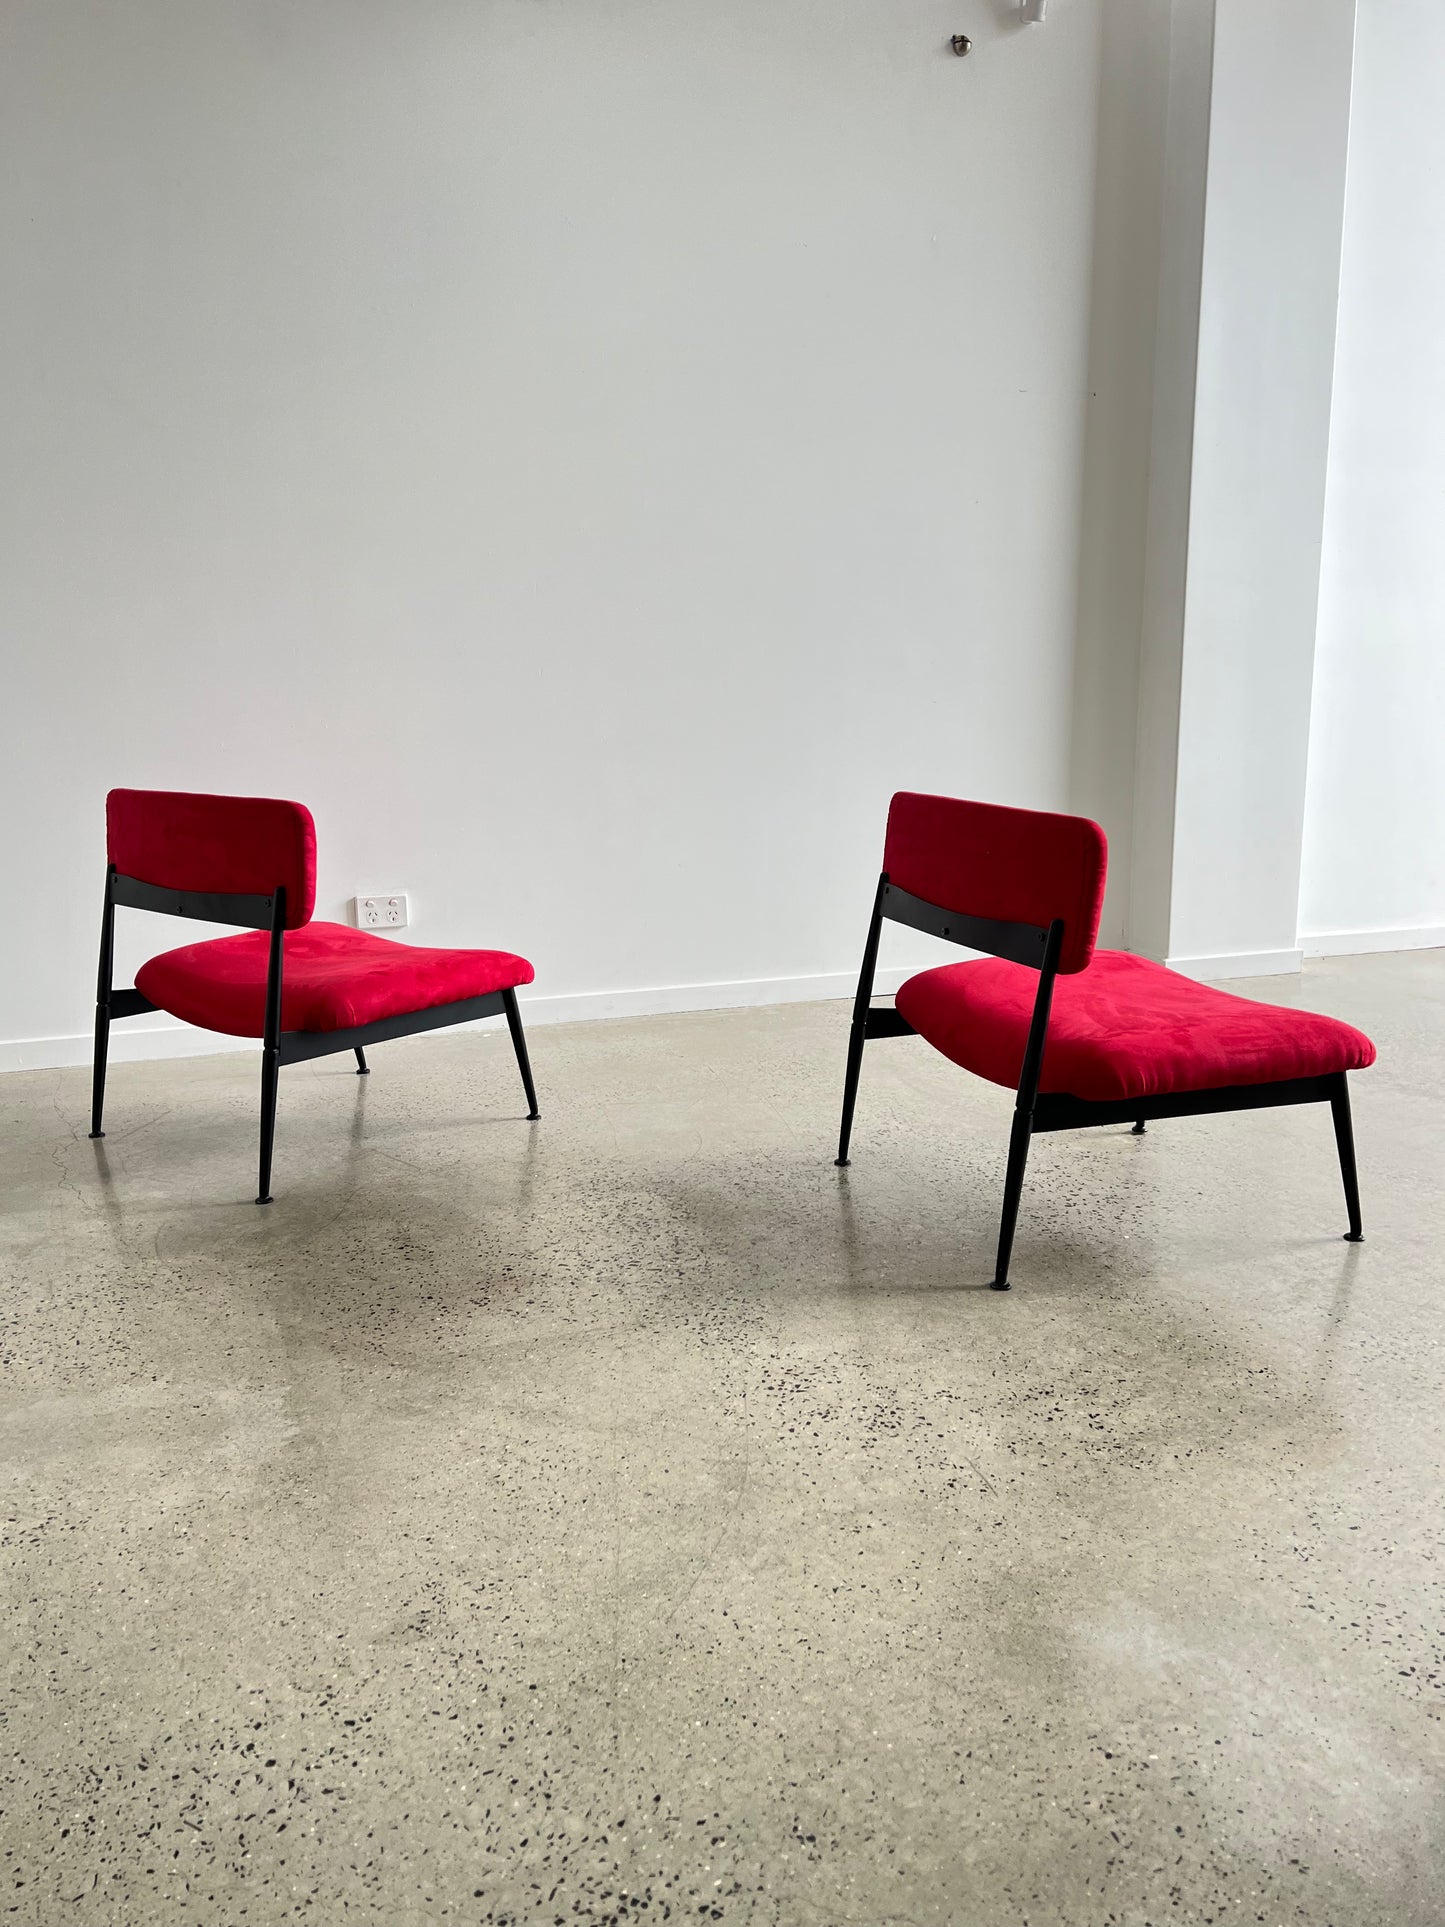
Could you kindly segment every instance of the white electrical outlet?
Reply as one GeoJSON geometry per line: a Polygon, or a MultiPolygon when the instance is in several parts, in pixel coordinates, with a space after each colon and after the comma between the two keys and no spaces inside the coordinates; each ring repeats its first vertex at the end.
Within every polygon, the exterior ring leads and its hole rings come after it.
{"type": "Polygon", "coordinates": [[[408,924],[408,897],[403,893],[358,896],[353,899],[354,920],[358,928],[372,930],[404,929],[408,924]]]}

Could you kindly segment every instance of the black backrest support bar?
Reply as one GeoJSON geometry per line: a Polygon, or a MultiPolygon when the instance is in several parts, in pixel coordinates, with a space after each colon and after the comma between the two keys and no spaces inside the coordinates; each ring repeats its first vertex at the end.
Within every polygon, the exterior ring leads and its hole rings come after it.
{"type": "Polygon", "coordinates": [[[210,922],[270,930],[273,924],[275,896],[258,896],[241,894],[176,891],[116,873],[112,877],[112,902],[116,905],[210,922]]]}
{"type": "Polygon", "coordinates": [[[1044,966],[1049,933],[1047,928],[974,917],[944,909],[910,894],[884,879],[880,894],[880,912],[885,917],[968,948],[1040,969],[1044,966]]]}

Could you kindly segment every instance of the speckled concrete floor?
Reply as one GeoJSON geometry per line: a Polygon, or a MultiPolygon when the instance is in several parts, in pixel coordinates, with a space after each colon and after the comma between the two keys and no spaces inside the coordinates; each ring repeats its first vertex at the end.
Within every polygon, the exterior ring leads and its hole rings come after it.
{"type": "Polygon", "coordinates": [[[82,1071],[0,1079],[5,1190],[2,1917],[25,1923],[728,1921],[770,1927],[1228,1922],[1431,1927],[1445,1919],[1441,1098],[1445,1091],[1445,956],[1346,960],[1256,988],[1338,1012],[1377,1035],[1383,1062],[1355,1082],[1368,1243],[1347,1246],[1327,1111],[1314,1109],[1046,1138],[1037,1145],[1008,1297],[986,1292],[1009,1102],[907,1039],[870,1046],[851,1173],[829,1163],[847,1012],[840,1004],[536,1031],[543,1123],[526,1125],[504,1037],[459,1034],[378,1048],[368,1081],[334,1058],[284,1074],[275,1207],[251,1204],[255,1060],[233,1057],[114,1069],[105,1145],[86,1141],[82,1071]]]}

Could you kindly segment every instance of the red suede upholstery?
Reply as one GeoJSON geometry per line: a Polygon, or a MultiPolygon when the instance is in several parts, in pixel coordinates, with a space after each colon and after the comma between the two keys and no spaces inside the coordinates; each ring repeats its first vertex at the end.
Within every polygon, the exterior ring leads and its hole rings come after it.
{"type": "Polygon", "coordinates": [[[118,789],[107,796],[108,857],[119,873],[163,888],[188,891],[269,896],[278,886],[287,889],[286,925],[293,930],[310,922],[315,900],[315,835],[312,814],[301,804],[277,799],[118,789]]]}
{"type": "MultiPolygon", "coordinates": [[[[1188,979],[1152,961],[1125,952],[1100,951],[1086,971],[1056,982],[1039,1090],[1099,1101],[1315,1076],[1365,1067],[1376,1058],[1372,1041],[1348,1024],[1318,1014],[1255,1002],[1188,979]]],[[[913,1028],[952,1061],[996,1083],[1016,1088],[1039,981],[1036,970],[991,958],[932,969],[910,979],[897,991],[896,1007],[913,1028]]]]}
{"type": "MultiPolygon", "coordinates": [[[[533,982],[533,968],[524,958],[498,951],[415,947],[341,925],[317,921],[284,940],[282,1030],[321,1032],[345,1029],[533,982]]],[[[258,931],[189,945],[152,958],[137,972],[136,987],[160,1008],[192,1024],[236,1036],[263,1036],[269,934],[258,931]]]]}
{"type": "Polygon", "coordinates": [[[944,909],[981,918],[1046,927],[1056,918],[1064,919],[1065,933],[1059,970],[1071,973],[1086,969],[1093,951],[1103,899],[1107,864],[1107,842],[1100,826],[1082,817],[1017,809],[902,791],[893,797],[889,813],[883,866],[891,882],[908,893],[944,909]]]}

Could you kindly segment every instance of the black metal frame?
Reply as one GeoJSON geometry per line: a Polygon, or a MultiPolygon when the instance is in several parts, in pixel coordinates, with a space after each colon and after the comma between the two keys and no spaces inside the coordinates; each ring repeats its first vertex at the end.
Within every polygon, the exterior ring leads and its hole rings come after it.
{"type": "Polygon", "coordinates": [[[110,1023],[159,1008],[135,988],[117,989],[112,985],[114,913],[117,906],[269,931],[269,946],[262,1056],[258,1204],[271,1203],[270,1182],[280,1067],[350,1050],[357,1056],[357,1075],[370,1074],[364,1047],[412,1034],[500,1015],[505,1015],[533,1122],[540,1114],[515,990],[506,989],[333,1032],[281,1031],[286,893],[280,886],[270,896],[167,890],[120,873],[111,864],[107,871],[99,951],[90,1138],[101,1139],[110,1023]]]}
{"type": "Polygon", "coordinates": [[[917,1034],[896,1009],[871,1006],[882,920],[886,918],[960,945],[1039,969],[1039,982],[1021,1070],[1011,1131],[996,1263],[990,1289],[1005,1291],[1030,1142],[1036,1132],[1132,1123],[1135,1134],[1143,1134],[1147,1120],[1318,1102],[1330,1103],[1350,1226],[1345,1239],[1359,1243],[1363,1237],[1347,1073],[1102,1102],[1038,1091],[1054,986],[1066,926],[1058,919],[1046,927],[1009,923],[963,915],[913,896],[891,883],[885,871],[879,879],[854,1003],[846,1070],[837,1166],[847,1166],[864,1043],[877,1039],[917,1034]]]}

